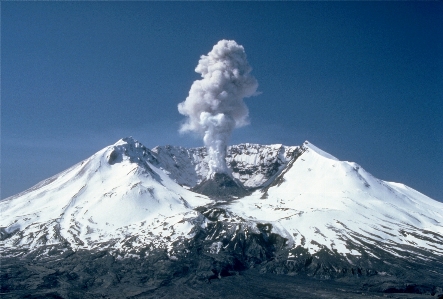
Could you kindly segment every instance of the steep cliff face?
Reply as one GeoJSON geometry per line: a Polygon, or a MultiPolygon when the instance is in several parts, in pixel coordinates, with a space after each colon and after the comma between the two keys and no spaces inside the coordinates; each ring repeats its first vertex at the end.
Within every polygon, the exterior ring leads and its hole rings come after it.
{"type": "MultiPolygon", "coordinates": [[[[271,183],[278,173],[281,172],[293,157],[299,146],[268,145],[248,144],[241,144],[228,147],[226,160],[233,177],[239,181],[246,189],[253,189],[263,187],[271,183]]],[[[156,154],[159,162],[159,166],[166,171],[171,178],[175,180],[178,184],[192,188],[199,184],[207,177],[209,172],[208,159],[206,148],[202,148],[186,149],[181,147],[165,146],[158,146],[151,151],[156,154]]]]}
{"type": "Polygon", "coordinates": [[[231,174],[217,175],[208,180],[208,160],[205,148],[189,149],[167,146],[148,149],[131,138],[125,138],[61,173],[40,183],[27,191],[1,201],[0,237],[2,260],[14,274],[6,274],[1,277],[8,289],[27,289],[16,278],[33,270],[25,265],[31,262],[50,269],[43,276],[60,284],[71,276],[71,285],[91,284],[100,290],[107,280],[112,286],[121,283],[104,275],[106,265],[119,265],[119,259],[126,259],[134,271],[149,271],[138,287],[159,286],[178,277],[202,281],[235,275],[248,269],[258,269],[261,273],[300,274],[325,279],[369,277],[374,288],[400,290],[402,282],[420,281],[436,292],[443,275],[443,205],[402,184],[378,180],[356,163],[339,160],[308,142],[300,146],[242,144],[229,147],[226,161],[231,174]],[[92,271],[89,267],[72,268],[68,261],[95,264],[102,274],[97,274],[103,283],[80,281],[92,271]],[[57,261],[64,258],[63,270],[57,270],[57,261]],[[142,268],[133,259],[143,259],[142,268]],[[107,263],[98,262],[97,255],[107,263]]]}

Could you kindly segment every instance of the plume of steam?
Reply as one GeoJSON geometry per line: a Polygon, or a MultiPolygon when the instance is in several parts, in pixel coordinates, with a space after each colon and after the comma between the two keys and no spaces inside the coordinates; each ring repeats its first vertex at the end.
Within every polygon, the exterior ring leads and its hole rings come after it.
{"type": "Polygon", "coordinates": [[[195,70],[203,79],[194,81],[192,85],[186,100],[178,105],[178,111],[187,118],[180,128],[180,132],[196,132],[202,135],[204,143],[207,148],[210,161],[210,173],[228,173],[225,159],[228,140],[234,128],[243,126],[248,124],[248,110],[243,99],[255,95],[258,85],[256,80],[250,73],[252,69],[248,64],[243,46],[239,45],[234,40],[220,40],[207,55],[202,55],[195,70]]]}

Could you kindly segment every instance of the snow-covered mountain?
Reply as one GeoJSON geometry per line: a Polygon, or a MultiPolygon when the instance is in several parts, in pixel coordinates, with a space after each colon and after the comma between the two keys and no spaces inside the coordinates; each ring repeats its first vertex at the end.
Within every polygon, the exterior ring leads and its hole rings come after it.
{"type": "Polygon", "coordinates": [[[228,147],[227,164],[236,183],[249,192],[244,196],[211,197],[193,192],[208,176],[208,159],[205,148],[188,149],[180,147],[160,146],[150,150],[131,138],[125,138],[103,149],[87,159],[21,193],[0,201],[1,257],[23,257],[33,254],[34,260],[69,251],[105,251],[117,258],[144,258],[162,249],[170,260],[176,261],[192,257],[203,256],[212,260],[212,272],[219,276],[232,271],[260,265],[262,271],[281,273],[304,273],[324,278],[351,275],[393,275],[421,265],[438,276],[443,269],[443,203],[438,202],[400,183],[386,182],[375,178],[356,163],[341,161],[307,142],[300,146],[243,144],[228,147]]]}
{"type": "MultiPolygon", "coordinates": [[[[356,163],[341,161],[306,141],[301,147],[288,147],[280,145],[263,146],[259,145],[245,144],[229,147],[227,162],[234,175],[244,186],[256,190],[252,194],[218,206],[232,215],[240,216],[245,221],[270,224],[273,232],[287,239],[289,248],[293,249],[289,254],[288,261],[300,254],[300,248],[304,249],[311,255],[325,251],[339,254],[352,264],[363,257],[381,261],[386,254],[419,262],[433,260],[443,266],[443,204],[430,198],[403,184],[383,181],[375,178],[356,163]]],[[[195,186],[206,176],[207,170],[204,152],[204,148],[189,150],[170,147],[157,147],[153,151],[157,153],[166,172],[179,183],[191,187],[195,186]],[[183,178],[178,166],[184,164],[190,169],[183,178]]]]}
{"type": "MultiPolygon", "coordinates": [[[[83,248],[110,247],[118,249],[125,246],[124,240],[136,236],[140,247],[144,247],[147,243],[154,242],[154,246],[162,246],[188,233],[193,222],[203,217],[193,210],[196,206],[209,204],[211,199],[184,189],[170,178],[166,173],[156,166],[158,162],[154,154],[138,142],[130,138],[126,138],[98,152],[89,158],[60,173],[17,195],[1,201],[2,221],[1,227],[4,241],[4,248],[14,248],[33,249],[44,245],[66,243],[71,247],[76,249],[83,248]]],[[[132,243],[131,250],[136,245],[132,243]]]]}

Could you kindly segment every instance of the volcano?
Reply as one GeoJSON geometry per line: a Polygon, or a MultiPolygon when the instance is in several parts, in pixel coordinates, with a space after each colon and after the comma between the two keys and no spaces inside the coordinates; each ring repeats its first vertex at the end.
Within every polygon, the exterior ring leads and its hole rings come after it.
{"type": "Polygon", "coordinates": [[[355,162],[341,161],[307,141],[299,146],[244,144],[229,146],[226,161],[230,174],[210,174],[207,149],[160,146],[151,150],[132,138],[124,138],[64,171],[19,194],[0,201],[2,216],[0,220],[1,292],[5,298],[42,297],[65,298],[115,298],[198,297],[225,298],[227,293],[259,298],[299,296],[305,298],[317,298],[326,294],[338,297],[361,298],[354,294],[364,291],[372,296],[384,296],[379,292],[398,293],[443,294],[443,204],[403,184],[378,180],[355,162]],[[250,286],[260,287],[260,293],[250,286]]]}

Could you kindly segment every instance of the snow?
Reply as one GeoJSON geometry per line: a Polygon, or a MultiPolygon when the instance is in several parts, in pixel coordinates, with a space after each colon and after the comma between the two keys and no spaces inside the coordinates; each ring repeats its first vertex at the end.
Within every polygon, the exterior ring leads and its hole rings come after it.
{"type": "MultiPolygon", "coordinates": [[[[81,242],[88,244],[88,239],[104,242],[123,237],[129,232],[133,233],[135,226],[139,227],[142,222],[153,224],[166,222],[169,217],[177,217],[175,228],[180,233],[188,234],[191,227],[185,222],[178,224],[176,223],[187,218],[199,217],[193,208],[197,206],[207,204],[212,201],[205,196],[197,194],[183,188],[172,180],[161,170],[143,159],[149,156],[149,151],[133,139],[126,138],[98,152],[89,158],[57,176],[52,182],[16,198],[10,198],[1,202],[2,217],[1,224],[9,233],[15,230],[27,228],[28,236],[38,225],[52,222],[60,226],[60,235],[71,243],[80,246],[81,242]]],[[[25,240],[21,245],[34,246],[34,242],[27,245],[25,240]]],[[[136,234],[144,234],[135,229],[136,234]]],[[[48,233],[54,230],[47,229],[48,233]]],[[[52,239],[57,238],[52,235],[52,239]]]]}
{"type": "MultiPolygon", "coordinates": [[[[271,182],[276,175],[283,170],[291,158],[293,153],[298,147],[288,147],[280,144],[272,145],[247,144],[249,143],[228,147],[226,163],[232,166],[230,170],[233,177],[237,179],[247,188],[255,188],[265,186],[271,182]],[[276,165],[278,165],[274,172],[268,171],[276,165]]],[[[205,148],[186,149],[182,147],[166,146],[157,146],[151,151],[157,155],[159,165],[167,175],[182,186],[193,187],[202,182],[209,174],[209,159],[205,148]]]]}
{"type": "MultiPolygon", "coordinates": [[[[291,168],[286,170],[282,182],[264,191],[258,190],[249,196],[235,201],[228,206],[229,210],[247,219],[263,222],[276,223],[285,228],[295,245],[301,245],[301,234],[305,239],[306,244],[316,242],[343,253],[357,254],[346,248],[346,239],[353,239],[352,232],[358,232],[369,240],[376,239],[404,244],[411,244],[402,238],[399,230],[411,230],[418,231],[428,229],[443,235],[443,204],[435,201],[404,185],[384,182],[375,178],[355,163],[340,161],[309,143],[305,142],[303,147],[307,150],[293,163],[291,168]]],[[[420,247],[431,248],[422,240],[409,234],[409,240],[414,242],[420,247]]],[[[309,250],[312,254],[320,249],[309,245],[309,250]]],[[[439,252],[443,253],[443,247],[439,252]]]]}
{"type": "MultiPolygon", "coordinates": [[[[186,149],[181,147],[163,146],[149,150],[132,138],[124,138],[63,172],[38,184],[30,189],[0,202],[1,213],[0,227],[5,228],[5,233],[22,232],[1,242],[3,250],[7,248],[36,248],[42,244],[41,238],[47,237],[49,244],[56,244],[64,238],[75,248],[91,248],[98,247],[107,242],[116,250],[130,250],[149,246],[171,248],[173,242],[181,238],[192,238],[194,227],[205,228],[209,220],[193,209],[199,206],[211,205],[215,202],[206,196],[192,192],[192,188],[207,176],[209,170],[207,154],[204,148],[186,149]]],[[[403,184],[378,180],[354,162],[341,161],[306,141],[301,148],[296,146],[244,144],[229,147],[226,161],[232,171],[232,175],[247,187],[259,189],[246,197],[218,202],[218,206],[226,208],[233,219],[244,218],[253,231],[256,223],[271,223],[273,232],[287,238],[289,247],[303,246],[313,254],[325,246],[342,254],[360,255],[361,253],[350,247],[348,241],[364,246],[359,240],[387,249],[394,244],[410,245],[443,255],[443,203],[438,202],[403,184]],[[299,157],[295,152],[303,152],[299,157]]],[[[214,242],[213,253],[220,251],[220,244],[214,242]]]]}
{"type": "Polygon", "coordinates": [[[314,145],[308,141],[305,141],[303,145],[304,145],[304,147],[313,151],[319,155],[329,159],[338,161],[339,160],[335,157],[326,152],[325,152],[314,145]]]}

